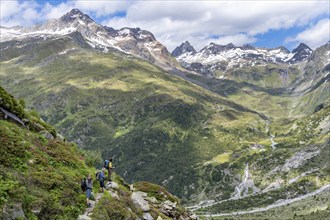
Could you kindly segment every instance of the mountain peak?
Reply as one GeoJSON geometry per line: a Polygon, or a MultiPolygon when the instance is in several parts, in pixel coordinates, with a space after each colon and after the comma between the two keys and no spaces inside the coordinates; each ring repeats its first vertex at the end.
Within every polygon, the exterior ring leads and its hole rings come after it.
{"type": "Polygon", "coordinates": [[[60,20],[64,22],[66,22],[68,23],[73,21],[77,19],[77,18],[81,20],[89,21],[90,22],[94,22],[88,15],[83,13],[83,12],[78,9],[72,9],[72,10],[68,12],[61,17],[60,17],[59,21],[60,20]]]}
{"type": "Polygon", "coordinates": [[[295,55],[289,61],[290,64],[296,63],[306,59],[312,54],[313,50],[305,44],[304,43],[300,43],[298,47],[293,50],[292,53],[295,55]]]}
{"type": "Polygon", "coordinates": [[[236,46],[232,43],[230,43],[224,46],[225,51],[226,50],[229,50],[235,48],[236,46]]]}
{"type": "Polygon", "coordinates": [[[211,44],[210,42],[208,46],[205,47],[209,49],[210,48],[216,47],[221,45],[219,45],[213,42],[211,42],[211,44]]]}
{"type": "Polygon", "coordinates": [[[244,50],[253,50],[256,48],[254,47],[250,44],[244,44],[241,48],[244,50]]]}
{"type": "Polygon", "coordinates": [[[82,14],[84,13],[80,11],[80,10],[76,8],[74,9],[73,9],[69,12],[67,13],[74,14],[82,14]]]}
{"type": "Polygon", "coordinates": [[[297,48],[296,48],[291,52],[294,53],[295,53],[302,50],[306,50],[307,52],[307,50],[311,51],[313,50],[304,43],[300,43],[297,48]]]}
{"type": "Polygon", "coordinates": [[[181,45],[177,47],[173,50],[172,55],[175,57],[177,57],[185,53],[189,53],[194,54],[196,53],[196,51],[193,46],[188,42],[190,41],[185,41],[185,42],[181,44],[181,45]]]}
{"type": "Polygon", "coordinates": [[[278,49],[282,52],[286,53],[290,53],[290,52],[287,48],[283,46],[280,46],[273,49],[277,50],[278,49]]]}
{"type": "Polygon", "coordinates": [[[201,51],[202,51],[207,54],[217,54],[217,53],[233,49],[233,48],[237,48],[236,47],[233,43],[230,43],[226,45],[219,45],[215,43],[211,42],[208,46],[204,47],[201,51]]]}

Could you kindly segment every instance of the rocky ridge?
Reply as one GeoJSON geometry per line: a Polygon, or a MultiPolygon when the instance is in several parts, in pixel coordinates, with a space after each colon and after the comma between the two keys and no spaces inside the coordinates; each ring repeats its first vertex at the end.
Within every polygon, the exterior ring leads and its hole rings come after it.
{"type": "Polygon", "coordinates": [[[151,32],[137,28],[130,28],[126,27],[116,30],[110,27],[103,26],[97,23],[87,15],[83,13],[78,9],[73,9],[59,18],[50,20],[43,24],[39,24],[31,27],[27,27],[17,26],[9,28],[5,27],[0,27],[0,42],[4,42],[14,40],[22,40],[28,38],[41,38],[45,39],[67,35],[75,32],[79,32],[90,47],[106,52],[107,52],[111,49],[115,49],[147,60],[158,65],[165,67],[176,65],[175,59],[172,58],[166,47],[156,40],[151,32]]]}
{"type": "Polygon", "coordinates": [[[169,193],[163,188],[157,185],[145,182],[140,182],[130,185],[129,185],[116,175],[116,181],[109,182],[106,184],[104,193],[96,193],[92,202],[91,200],[92,207],[87,208],[84,214],[78,216],[77,220],[86,220],[99,219],[103,217],[106,217],[110,219],[117,219],[121,218],[130,219],[157,220],[171,219],[178,220],[195,220],[199,218],[196,215],[188,211],[181,206],[178,199],[169,193]],[[108,205],[118,209],[112,212],[107,209],[112,209],[108,205]],[[121,203],[125,200],[125,204],[121,203]]]}
{"type": "Polygon", "coordinates": [[[196,54],[196,51],[192,45],[191,47],[191,44],[187,41],[186,41],[180,45],[181,46],[176,47],[172,53],[171,54],[175,57],[177,57],[183,54],[188,53],[192,55],[196,54]]]}
{"type": "Polygon", "coordinates": [[[231,43],[226,45],[220,45],[213,43],[211,43],[197,52],[193,48],[187,41],[175,49],[171,54],[176,57],[183,67],[189,70],[208,76],[213,76],[215,71],[220,71],[224,72],[235,69],[246,67],[261,66],[269,63],[288,64],[295,64],[307,60],[313,51],[307,45],[302,43],[295,49],[291,52],[286,48],[282,46],[277,48],[270,49],[264,48],[256,48],[250,45],[246,45],[239,47],[231,43]]]}

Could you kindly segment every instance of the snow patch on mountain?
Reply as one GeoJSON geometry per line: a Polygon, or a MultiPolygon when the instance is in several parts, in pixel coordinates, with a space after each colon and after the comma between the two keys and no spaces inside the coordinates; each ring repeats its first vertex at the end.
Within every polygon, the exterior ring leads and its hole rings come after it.
{"type": "Polygon", "coordinates": [[[3,42],[13,40],[22,40],[26,38],[37,37],[43,36],[45,38],[62,36],[70,34],[74,32],[79,32],[87,43],[89,45],[93,48],[98,49],[103,52],[108,52],[110,47],[125,53],[140,57],[149,61],[152,62],[168,65],[172,65],[170,54],[164,45],[157,41],[151,32],[143,30],[139,28],[127,28],[127,27],[117,30],[110,27],[99,25],[88,16],[77,9],[74,9],[57,19],[50,20],[44,24],[40,24],[30,27],[22,27],[18,26],[10,28],[0,27],[0,42],[3,42]]]}
{"type": "Polygon", "coordinates": [[[271,49],[261,48],[256,48],[249,45],[245,45],[241,47],[238,47],[232,44],[223,45],[219,45],[212,43],[200,50],[199,52],[193,51],[193,47],[187,41],[175,49],[172,53],[185,69],[196,71],[204,75],[209,75],[218,70],[225,71],[237,68],[246,67],[252,67],[258,65],[262,66],[271,63],[283,63],[294,64],[308,59],[312,52],[312,51],[306,44],[300,44],[296,49],[291,52],[284,47],[280,47],[271,49]]]}

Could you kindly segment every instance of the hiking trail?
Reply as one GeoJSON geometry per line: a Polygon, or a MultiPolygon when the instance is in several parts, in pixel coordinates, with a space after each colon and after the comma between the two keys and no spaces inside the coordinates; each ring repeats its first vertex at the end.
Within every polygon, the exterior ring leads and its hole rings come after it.
{"type": "Polygon", "coordinates": [[[84,213],[84,214],[78,216],[77,220],[92,220],[91,215],[93,214],[93,210],[96,205],[103,196],[106,191],[110,194],[112,195],[116,194],[116,191],[114,189],[118,188],[118,184],[112,181],[113,182],[109,182],[105,185],[105,189],[103,193],[98,193],[94,194],[95,196],[95,200],[90,200],[91,206],[92,207],[87,207],[84,213]]]}

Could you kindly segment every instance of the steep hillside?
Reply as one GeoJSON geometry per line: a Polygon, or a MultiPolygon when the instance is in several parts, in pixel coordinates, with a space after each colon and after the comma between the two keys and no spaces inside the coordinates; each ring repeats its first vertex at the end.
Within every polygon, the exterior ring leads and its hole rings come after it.
{"type": "Polygon", "coordinates": [[[2,44],[1,84],[14,94],[32,104],[28,107],[36,108],[47,122],[53,124],[70,140],[76,141],[81,148],[101,149],[104,156],[116,155],[117,171],[130,181],[137,180],[146,180],[166,185],[172,193],[184,198],[195,191],[191,189],[183,191],[183,187],[187,188],[197,181],[194,176],[196,175],[195,165],[224,152],[229,148],[236,149],[247,143],[251,143],[266,138],[264,116],[258,113],[172,75],[149,63],[131,56],[113,51],[108,53],[102,53],[89,47],[84,41],[78,32],[66,36],[47,39],[33,38],[20,41],[9,41],[2,44]]]}
{"type": "Polygon", "coordinates": [[[157,185],[145,182],[135,183],[132,188],[122,179],[114,173],[112,185],[107,185],[107,191],[103,194],[99,192],[99,183],[94,180],[94,194],[93,198],[95,207],[86,210],[86,215],[80,215],[85,208],[85,197],[80,188],[81,178],[89,173],[96,173],[95,169],[90,166],[99,159],[91,151],[87,152],[79,150],[75,144],[67,142],[50,126],[40,120],[36,112],[28,112],[23,109],[22,102],[18,102],[0,86],[0,138],[1,142],[0,155],[0,209],[1,207],[0,218],[5,220],[14,219],[74,219],[78,217],[78,219],[138,219],[142,217],[168,219],[193,219],[197,218],[182,207],[178,198],[173,196],[162,187],[157,185]]]}
{"type": "Polygon", "coordinates": [[[84,209],[85,199],[81,192],[79,184],[81,177],[87,174],[89,170],[84,161],[84,154],[78,150],[77,145],[63,141],[53,128],[41,121],[35,112],[27,112],[23,109],[21,104],[0,87],[0,141],[1,145],[0,152],[0,206],[2,211],[0,214],[1,219],[24,219],[22,218],[37,219],[74,218],[84,209]]]}

